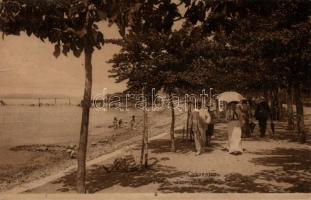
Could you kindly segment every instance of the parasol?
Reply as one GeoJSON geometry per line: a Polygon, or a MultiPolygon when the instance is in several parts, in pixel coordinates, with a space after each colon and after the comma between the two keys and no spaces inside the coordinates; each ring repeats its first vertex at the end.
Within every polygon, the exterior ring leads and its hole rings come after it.
{"type": "Polygon", "coordinates": [[[224,92],[220,94],[216,97],[219,101],[224,101],[229,103],[232,102],[240,102],[240,101],[245,99],[242,95],[237,92],[233,91],[227,91],[229,92],[224,92]]]}

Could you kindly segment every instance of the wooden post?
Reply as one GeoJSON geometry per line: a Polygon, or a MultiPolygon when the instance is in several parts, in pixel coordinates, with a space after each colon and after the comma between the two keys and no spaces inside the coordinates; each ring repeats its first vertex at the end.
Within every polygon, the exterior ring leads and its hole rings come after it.
{"type": "Polygon", "coordinates": [[[218,99],[215,100],[216,104],[216,120],[218,121],[220,117],[219,116],[219,103],[218,99]]]}
{"type": "Polygon", "coordinates": [[[171,152],[176,152],[175,141],[174,135],[175,131],[175,115],[174,104],[172,94],[170,90],[169,92],[169,99],[170,103],[171,115],[171,127],[170,131],[171,143],[171,152]]]}
{"type": "Polygon", "coordinates": [[[145,148],[144,153],[144,167],[147,168],[148,166],[148,125],[149,127],[148,118],[148,114],[145,108],[144,110],[144,136],[145,134],[144,141],[144,146],[145,144],[144,150],[145,148]]]}
{"type": "Polygon", "coordinates": [[[294,130],[295,126],[294,120],[293,107],[293,92],[292,92],[293,90],[291,85],[288,85],[287,88],[287,94],[286,92],[287,100],[287,109],[288,125],[288,130],[294,130]]]}
{"type": "Polygon", "coordinates": [[[186,135],[186,142],[188,142],[190,138],[190,130],[191,132],[190,127],[190,122],[191,108],[191,103],[189,100],[187,103],[187,120],[186,135]]]}
{"type": "MultiPolygon", "coordinates": [[[[142,168],[144,165],[145,169],[148,165],[148,117],[146,109],[144,104],[143,111],[143,127],[142,144],[141,151],[140,164],[142,168]]],[[[142,89],[142,95],[143,99],[145,98],[144,95],[144,86],[142,89]]]]}
{"type": "Polygon", "coordinates": [[[296,103],[297,123],[297,130],[300,142],[303,143],[306,141],[305,129],[304,120],[304,114],[303,103],[301,97],[301,87],[298,83],[296,84],[295,85],[295,97],[296,103]]]}
{"type": "Polygon", "coordinates": [[[141,152],[140,161],[140,166],[142,167],[143,166],[144,154],[145,146],[144,141],[145,143],[144,135],[144,131],[143,129],[142,140],[141,152]]]}

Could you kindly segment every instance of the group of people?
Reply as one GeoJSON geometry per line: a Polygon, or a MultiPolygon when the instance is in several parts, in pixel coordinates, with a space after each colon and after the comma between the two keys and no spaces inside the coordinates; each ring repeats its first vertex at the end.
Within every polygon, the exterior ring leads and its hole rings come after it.
{"type": "MultiPolygon", "coordinates": [[[[240,154],[243,152],[242,143],[241,144],[242,137],[251,137],[252,134],[256,125],[253,120],[254,117],[258,122],[260,133],[260,137],[265,137],[266,132],[267,128],[267,123],[269,119],[271,119],[271,114],[270,109],[268,104],[265,100],[261,98],[259,102],[255,106],[255,103],[247,100],[243,100],[239,102],[230,102],[227,107],[226,118],[227,122],[228,138],[228,149],[229,153],[234,154],[240,154]]],[[[195,154],[200,155],[204,151],[204,147],[208,145],[214,136],[214,125],[216,121],[216,116],[214,112],[210,107],[204,108],[199,104],[198,107],[191,112],[190,119],[190,129],[194,137],[195,145],[197,153],[195,154]]],[[[271,124],[272,133],[274,134],[274,125],[272,119],[271,124]]]]}
{"type": "MultiPolygon", "coordinates": [[[[123,128],[123,120],[121,119],[118,120],[117,117],[114,117],[113,123],[113,127],[115,130],[121,128],[123,128]]],[[[136,121],[135,115],[132,115],[131,120],[129,122],[131,129],[133,129],[135,127],[136,121]]]]}

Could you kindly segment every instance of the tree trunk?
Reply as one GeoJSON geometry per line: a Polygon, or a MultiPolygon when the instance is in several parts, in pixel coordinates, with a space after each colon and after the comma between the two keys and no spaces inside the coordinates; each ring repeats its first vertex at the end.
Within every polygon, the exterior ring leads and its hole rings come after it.
{"type": "Polygon", "coordinates": [[[297,128],[299,139],[301,143],[304,143],[306,139],[304,127],[304,116],[303,103],[301,97],[301,89],[299,84],[296,84],[295,87],[295,97],[296,103],[297,121],[297,128]]]}
{"type": "Polygon", "coordinates": [[[148,114],[146,110],[144,110],[144,147],[145,145],[144,150],[144,167],[147,168],[148,166],[148,114]]]}
{"type": "Polygon", "coordinates": [[[268,103],[268,104],[272,105],[271,100],[270,102],[271,98],[270,99],[271,95],[271,90],[264,90],[263,95],[266,100],[268,103]]]}
{"type": "Polygon", "coordinates": [[[186,132],[186,141],[188,142],[189,137],[190,133],[190,129],[189,131],[190,127],[189,128],[190,123],[190,119],[191,109],[191,105],[188,101],[187,104],[187,109],[188,107],[187,112],[187,117],[186,132]]]}
{"type": "Polygon", "coordinates": [[[287,90],[287,108],[288,124],[288,130],[294,130],[294,125],[295,127],[294,121],[293,106],[292,97],[293,95],[292,90],[292,86],[290,85],[288,85],[287,90]]]}
{"type": "Polygon", "coordinates": [[[175,144],[174,133],[175,129],[174,131],[175,125],[175,116],[174,105],[171,92],[169,92],[169,97],[171,112],[171,118],[172,116],[171,125],[170,133],[171,139],[171,152],[175,152],[176,151],[175,144]]]}
{"type": "Polygon", "coordinates": [[[86,157],[87,149],[88,137],[89,115],[90,108],[91,102],[92,80],[92,62],[91,64],[92,56],[92,51],[85,50],[85,85],[83,101],[82,108],[83,106],[80,134],[79,145],[77,157],[78,166],[77,173],[77,192],[80,193],[85,193],[86,191],[85,181],[86,179],[86,157]]]}
{"type": "Polygon", "coordinates": [[[279,121],[280,119],[280,112],[281,108],[280,101],[280,95],[279,88],[277,88],[272,91],[272,106],[271,104],[272,112],[273,120],[279,121]]]}
{"type": "Polygon", "coordinates": [[[284,118],[283,106],[284,100],[284,90],[280,87],[277,89],[279,90],[278,103],[279,116],[280,120],[283,120],[284,118]]]}
{"type": "MultiPolygon", "coordinates": [[[[144,157],[145,143],[145,135],[144,128],[143,128],[142,143],[141,149],[140,164],[141,168],[143,165],[144,157]]],[[[143,120],[144,122],[144,119],[143,120]]]]}
{"type": "MultiPolygon", "coordinates": [[[[146,169],[148,165],[148,115],[146,109],[147,108],[143,108],[143,127],[142,144],[141,151],[140,164],[142,168],[144,166],[146,169]]],[[[144,87],[142,90],[142,94],[144,97],[144,87]]]]}
{"type": "Polygon", "coordinates": [[[273,104],[274,108],[274,120],[279,121],[279,116],[278,112],[279,114],[278,107],[278,91],[276,88],[274,94],[273,98],[274,106],[273,104]]]}

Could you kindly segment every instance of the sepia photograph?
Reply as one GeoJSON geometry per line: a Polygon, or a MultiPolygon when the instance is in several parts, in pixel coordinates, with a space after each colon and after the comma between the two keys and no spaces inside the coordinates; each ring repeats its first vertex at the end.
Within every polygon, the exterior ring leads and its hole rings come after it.
{"type": "Polygon", "coordinates": [[[143,199],[157,198],[180,199],[311,199],[311,0],[0,0],[0,200],[15,199],[143,199]]]}

